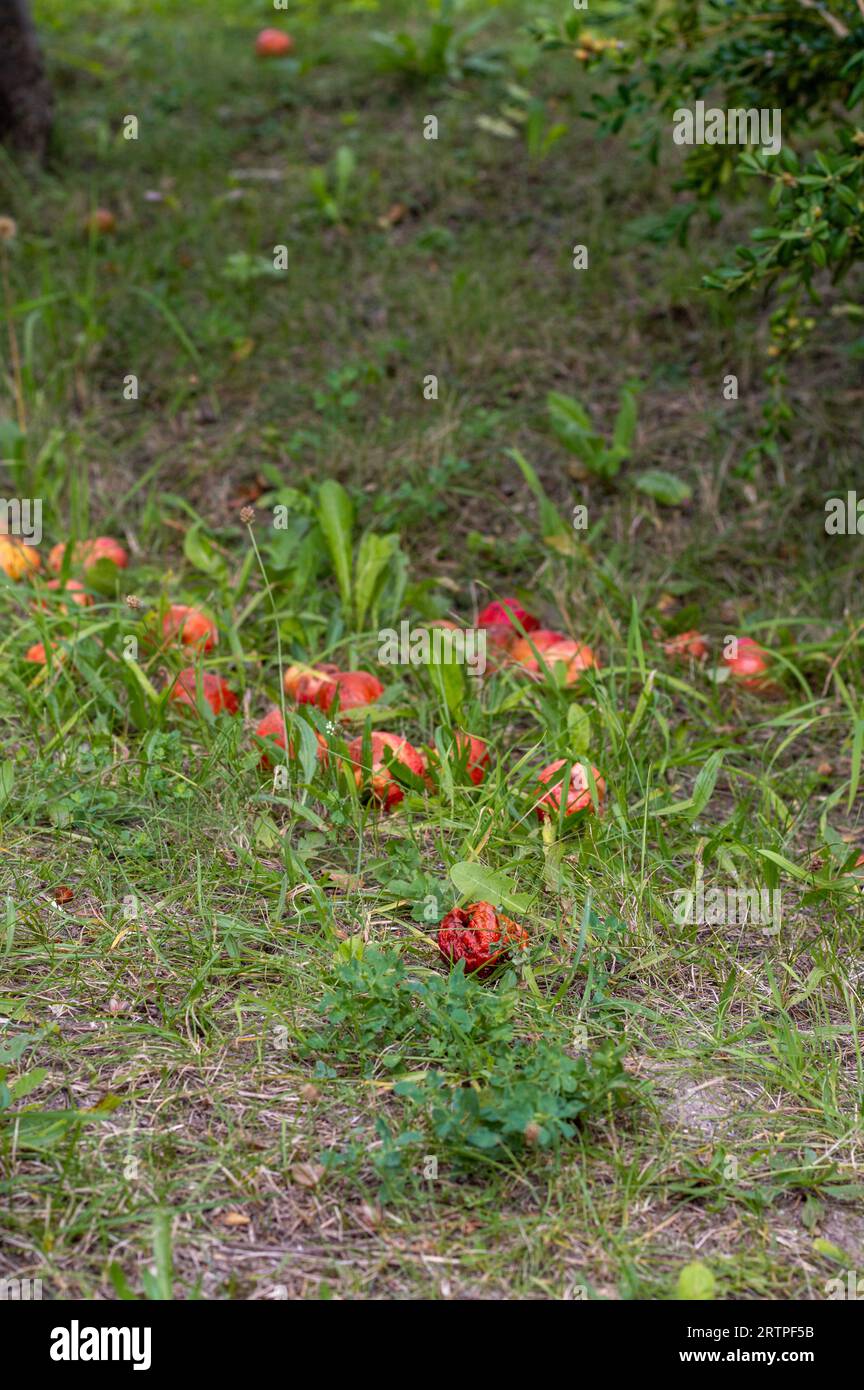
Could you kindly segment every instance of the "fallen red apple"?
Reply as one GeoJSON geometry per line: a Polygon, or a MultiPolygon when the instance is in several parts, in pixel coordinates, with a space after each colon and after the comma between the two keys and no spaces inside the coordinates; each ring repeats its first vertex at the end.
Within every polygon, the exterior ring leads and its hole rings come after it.
{"type": "Polygon", "coordinates": [[[509,651],[518,637],[516,630],[510,624],[496,623],[484,626],[487,645],[502,651],[509,651]]]}
{"type": "Polygon", "coordinates": [[[545,664],[552,672],[558,663],[563,663],[566,668],[565,684],[569,686],[577,682],[582,672],[590,668],[600,668],[591,647],[575,641],[560,633],[548,630],[539,630],[532,633],[530,640],[522,637],[514,643],[510,654],[512,659],[531,675],[540,676],[541,670],[537,652],[542,657],[545,664]]]}
{"type": "MultiPolygon", "coordinates": [[[[120,568],[127,568],[129,561],[128,553],[114,538],[101,536],[94,539],[79,542],[75,545],[71,558],[71,568],[83,568],[85,571],[103,559],[107,559],[120,568]]],[[[51,549],[48,560],[48,568],[54,573],[59,573],[62,567],[66,550],[66,543],[59,543],[51,549]]]]}
{"type": "Polygon", "coordinates": [[[0,537],[0,567],[12,581],[17,581],[38,571],[42,565],[38,551],[33,547],[3,533],[0,537]]]}
{"type": "Polygon", "coordinates": [[[74,603],[79,606],[91,606],[94,601],[93,597],[86,591],[83,584],[78,580],[71,578],[62,583],[59,579],[48,581],[46,587],[51,590],[68,593],[74,603]]]}
{"type": "Polygon", "coordinates": [[[689,658],[700,661],[707,657],[709,650],[707,643],[702,635],[697,630],[688,630],[673,637],[664,642],[663,649],[666,656],[681,658],[685,660],[689,658]]]}
{"type": "MultiPolygon", "coordinates": [[[[39,665],[47,665],[47,656],[44,644],[40,642],[32,645],[25,653],[24,660],[39,665]]],[[[56,643],[51,643],[52,650],[56,649],[56,643]]]]}
{"type": "Polygon", "coordinates": [[[384,687],[374,675],[363,671],[340,671],[333,677],[332,682],[325,683],[318,691],[315,702],[324,712],[329,711],[338,694],[340,712],[365,706],[376,701],[384,691],[384,687]]]}
{"type": "Polygon", "coordinates": [[[745,636],[736,639],[732,653],[727,655],[725,650],[722,658],[734,679],[744,687],[750,689],[762,689],[767,687],[766,673],[770,663],[770,654],[752,638],[745,636]]]}
{"type": "Polygon", "coordinates": [[[445,916],[439,927],[438,940],[439,951],[446,962],[452,966],[460,960],[464,961],[465,973],[479,972],[485,974],[506,959],[511,948],[527,948],[529,938],[524,928],[507,917],[498,914],[489,902],[478,902],[463,908],[455,908],[445,916]]]}
{"type": "Polygon", "coordinates": [[[256,54],[261,57],[281,57],[292,51],[294,47],[294,41],[292,36],[283,31],[271,27],[263,29],[257,36],[255,43],[256,54]]]}
{"type": "Polygon", "coordinates": [[[426,773],[426,763],[423,755],[401,736],[386,732],[372,732],[371,738],[372,765],[369,769],[361,765],[363,754],[363,737],[359,736],[350,742],[347,749],[356,783],[359,789],[367,789],[372,798],[389,811],[404,799],[404,791],[385,762],[385,750],[389,750],[394,760],[418,777],[424,777],[426,773]]]}
{"type": "Polygon", "coordinates": [[[113,233],[116,229],[116,217],[114,213],[102,206],[93,210],[85,220],[85,231],[99,235],[107,235],[113,233]]]}
{"type": "Polygon", "coordinates": [[[479,785],[483,780],[490,761],[489,751],[485,742],[476,737],[458,731],[455,738],[454,760],[458,768],[463,768],[474,785],[479,785]]]}
{"type": "Polygon", "coordinates": [[[317,703],[318,697],[322,689],[333,684],[334,677],[339,674],[339,668],[333,664],[325,663],[312,667],[291,666],[284,672],[283,683],[285,692],[298,703],[317,703]]]}
{"type": "Polygon", "coordinates": [[[483,627],[502,627],[511,629],[515,634],[517,630],[514,623],[514,617],[521,625],[522,629],[527,632],[540,629],[539,619],[529,613],[516,599],[511,597],[492,602],[483,609],[478,616],[478,626],[483,627]]]}
{"type": "MultiPolygon", "coordinates": [[[[273,706],[261,720],[255,730],[256,735],[263,739],[269,739],[282,749],[286,750],[286,731],[282,712],[277,706],[273,706]]],[[[315,735],[318,745],[318,758],[325,765],[328,760],[328,744],[321,734],[315,731],[315,735]]],[[[268,768],[273,765],[268,755],[264,752],[261,759],[261,765],[268,768]]],[[[294,744],[289,742],[287,746],[288,757],[294,757],[294,744]]]]}
{"type": "Polygon", "coordinates": [[[171,605],[163,620],[163,636],[167,642],[178,637],[182,644],[207,652],[218,642],[218,632],[214,623],[199,609],[184,605],[171,605]]]}
{"type": "MultiPolygon", "coordinates": [[[[201,686],[203,697],[215,715],[223,711],[233,714],[237,713],[239,706],[237,698],[225,681],[219,676],[209,673],[201,673],[201,686]]],[[[187,668],[179,673],[170,693],[170,700],[197,709],[197,671],[193,668],[187,668]]]]}
{"type": "MultiPolygon", "coordinates": [[[[594,803],[585,770],[580,763],[573,761],[565,809],[565,814],[569,816],[582,812],[590,813],[594,812],[594,803]]],[[[538,819],[557,818],[560,810],[563,791],[563,777],[545,792],[536,805],[538,819]]],[[[566,765],[567,759],[558,759],[542,769],[538,775],[541,785],[546,787],[566,765]]],[[[597,768],[591,765],[596,787],[598,813],[602,814],[606,788],[606,782],[597,768]]]]}

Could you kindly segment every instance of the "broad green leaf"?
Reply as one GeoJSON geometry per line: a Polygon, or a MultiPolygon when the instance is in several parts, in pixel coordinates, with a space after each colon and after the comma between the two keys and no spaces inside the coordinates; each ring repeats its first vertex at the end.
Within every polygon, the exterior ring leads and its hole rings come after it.
{"type": "Polygon", "coordinates": [[[17,1101],[29,1094],[43,1082],[48,1073],[47,1068],[34,1068],[34,1069],[17,1078],[15,1082],[9,1087],[11,1099],[17,1101]]]}
{"type": "Polygon", "coordinates": [[[123,669],[132,676],[146,696],[148,700],[155,704],[159,704],[160,696],[139,664],[132,660],[125,660],[123,669]]]}
{"type": "Polygon", "coordinates": [[[569,706],[567,714],[568,744],[571,751],[577,757],[586,754],[590,745],[591,735],[591,728],[590,719],[586,711],[575,703],[569,706]]]}
{"type": "Polygon", "coordinates": [[[318,751],[319,747],[314,730],[307,721],[292,712],[286,711],[290,724],[299,733],[299,742],[298,755],[305,781],[310,782],[313,778],[317,769],[318,751]]]}
{"type": "Polygon", "coordinates": [[[352,538],[354,518],[354,510],[352,502],[344,488],[337,481],[328,479],[321,485],[318,495],[317,516],[329,553],[339,588],[344,612],[349,615],[351,606],[352,538]]]}
{"type": "Polygon", "coordinates": [[[185,534],[183,545],[184,556],[194,568],[214,577],[225,573],[225,565],[223,560],[216,552],[211,541],[202,532],[200,522],[196,522],[185,534]]]}
{"type": "Polygon", "coordinates": [[[776,852],[769,849],[756,847],[756,852],[764,858],[777,865],[799,881],[809,881],[810,875],[785,857],[776,852]]]}
{"type": "Polygon", "coordinates": [[[358,547],[356,562],[354,595],[357,625],[361,630],[367,613],[371,609],[379,591],[388,566],[398,545],[398,537],[392,534],[384,535],[368,531],[363,536],[358,547]]]}
{"type": "Polygon", "coordinates": [[[637,421],[637,399],[633,388],[628,386],[622,389],[620,397],[620,405],[613,431],[612,445],[614,449],[629,455],[635,433],[637,421]]]}
{"type": "Polygon", "coordinates": [[[857,792],[860,779],[862,756],[862,749],[864,749],[864,720],[858,718],[855,722],[852,748],[850,778],[847,811],[851,812],[857,792]]]}
{"type": "Polygon", "coordinates": [[[679,506],[692,498],[692,487],[671,473],[661,470],[649,470],[638,475],[633,482],[636,488],[662,505],[679,506]]]}
{"type": "Polygon", "coordinates": [[[344,202],[350,182],[356,167],[356,158],[352,149],[348,146],[339,146],[333,162],[334,173],[334,185],[336,200],[340,207],[344,202]]]}
{"type": "Polygon", "coordinates": [[[428,668],[431,681],[451,716],[455,718],[459,716],[465,698],[466,684],[463,666],[456,662],[440,662],[430,661],[428,668]]]}
{"type": "Polygon", "coordinates": [[[7,759],[0,766],[0,809],[8,801],[11,796],[14,783],[14,765],[12,761],[7,759]]]}
{"type": "Polygon", "coordinates": [[[820,1237],[814,1240],[813,1244],[813,1248],[815,1252],[840,1264],[845,1265],[850,1263],[849,1258],[843,1250],[828,1240],[820,1237]]]}
{"type": "Polygon", "coordinates": [[[33,1110],[6,1116],[5,1125],[14,1128],[14,1142],[19,1149],[36,1150],[50,1149],[65,1139],[84,1120],[92,1121],[99,1117],[94,1114],[69,1109],[56,1111],[33,1110]]]}
{"type": "MultiPolygon", "coordinates": [[[[32,1044],[40,1040],[45,1034],[40,1032],[32,1034],[19,1034],[3,1041],[0,1045],[0,1066],[7,1067],[17,1062],[32,1044]]],[[[11,898],[7,898],[7,907],[11,902],[11,898]]]]}
{"type": "Polygon", "coordinates": [[[477,117],[475,122],[478,128],[496,136],[506,138],[515,138],[519,132],[514,126],[503,119],[482,114],[477,117]]]}
{"type": "Polygon", "coordinates": [[[512,882],[505,874],[490,869],[474,861],[460,861],[450,867],[450,878],[462,896],[471,901],[485,901],[491,903],[493,907],[524,911],[530,902],[530,896],[518,893],[512,882]]]}
{"type": "Polygon", "coordinates": [[[597,472],[598,458],[603,449],[603,440],[595,430],[589,415],[577,401],[561,393],[551,392],[547,397],[547,405],[551,426],[559,441],[571,452],[580,457],[589,469],[597,472]]]}
{"type": "Polygon", "coordinates": [[[712,796],[724,755],[723,750],[718,750],[710,755],[697,777],[692,794],[692,805],[690,813],[691,819],[695,819],[704,810],[712,796]]]}

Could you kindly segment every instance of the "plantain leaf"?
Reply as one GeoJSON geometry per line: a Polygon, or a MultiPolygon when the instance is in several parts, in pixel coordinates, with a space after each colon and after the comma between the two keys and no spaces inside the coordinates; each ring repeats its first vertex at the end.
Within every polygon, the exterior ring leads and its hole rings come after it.
{"type": "Polygon", "coordinates": [[[373,532],[366,532],[360,541],[356,559],[354,597],[357,625],[361,630],[367,612],[371,609],[380,591],[389,564],[398,546],[398,537],[394,534],[383,535],[373,532]]]}
{"type": "Polygon", "coordinates": [[[321,486],[318,493],[317,518],[327,546],[339,589],[344,612],[350,617],[352,584],[352,538],[354,519],[354,509],[350,498],[344,488],[336,481],[327,479],[321,486]]]}
{"type": "Polygon", "coordinates": [[[699,773],[693,788],[690,818],[694,819],[702,813],[712,796],[724,755],[724,751],[720,750],[712,753],[699,773]]]}
{"type": "Polygon", "coordinates": [[[663,470],[649,470],[637,475],[634,484],[636,488],[662,505],[678,507],[692,498],[692,488],[674,475],[663,470]]]}
{"type": "Polygon", "coordinates": [[[489,902],[493,907],[521,911],[525,911],[530,903],[530,896],[516,891],[512,882],[505,874],[490,869],[474,861],[459,861],[450,867],[450,877],[460,894],[468,900],[489,902]]]}

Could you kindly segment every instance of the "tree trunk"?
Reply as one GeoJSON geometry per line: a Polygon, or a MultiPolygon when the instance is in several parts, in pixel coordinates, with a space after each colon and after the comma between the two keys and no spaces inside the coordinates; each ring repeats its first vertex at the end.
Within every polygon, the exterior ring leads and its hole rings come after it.
{"type": "Polygon", "coordinates": [[[52,111],[52,95],[45,74],[39,45],[26,0],[0,0],[0,141],[6,142],[21,152],[33,155],[41,160],[44,156],[51,125],[52,111]]]}

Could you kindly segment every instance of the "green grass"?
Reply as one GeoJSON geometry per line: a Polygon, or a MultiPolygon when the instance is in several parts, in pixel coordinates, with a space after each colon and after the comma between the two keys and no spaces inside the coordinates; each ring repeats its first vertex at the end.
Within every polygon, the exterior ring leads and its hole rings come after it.
{"type": "MultiPolygon", "coordinates": [[[[704,1261],[722,1298],[823,1298],[826,1280],[864,1258],[860,1163],[860,886],[848,871],[860,837],[862,654],[857,539],[825,536],[825,495],[855,485],[861,395],[843,322],[790,370],[796,416],[776,469],[748,475],[740,464],[759,427],[766,337],[760,311],[701,296],[698,280],[743,223],[739,204],[680,249],[641,242],[627,226],[674,204],[672,160],[658,172],[584,121],[590,81],[565,54],[542,60],[521,28],[528,7],[504,4],[475,44],[509,45],[515,79],[570,128],[543,160],[476,125],[508,102],[503,76],[424,82],[381,70],[368,36],[402,12],[305,6],[284,20],[298,41],[288,66],[256,61],[251,42],[273,10],[236,3],[35,6],[59,102],[53,162],[38,178],[2,164],[3,206],[20,224],[9,271],[23,361],[27,440],[4,426],[4,494],[43,498],[46,550],[69,535],[117,534],[132,552],[129,572],[103,575],[94,606],[64,611],[40,586],[2,584],[0,1017],[12,1103],[0,1117],[1,1276],[42,1277],[46,1296],[673,1298],[682,1266],[704,1261]],[[430,749],[460,726],[489,741],[493,765],[481,786],[444,776],[385,816],[358,797],[339,764],[364,712],[339,729],[310,714],[332,747],[327,768],[292,761],[289,786],[275,790],[252,732],[293,659],[376,668],[379,628],[446,615],[470,622],[490,596],[518,592],[543,621],[593,645],[603,666],[570,689],[500,671],[474,690],[417,667],[378,669],[387,691],[370,720],[430,749]],[[491,981],[447,979],[434,942],[438,918],[459,897],[449,870],[469,861],[499,874],[532,943],[491,981]],[[200,602],[217,618],[221,641],[206,661],[241,697],[240,716],[195,717],[161,693],[186,660],[155,638],[167,602],[200,602]],[[549,427],[547,392],[578,396],[608,438],[622,385],[642,381],[634,456],[613,485],[583,476],[549,427]],[[315,519],[323,479],[339,479],[356,510],[355,532],[401,537],[361,622],[315,519]],[[607,779],[607,813],[545,832],[533,813],[538,768],[558,757],[588,757],[607,779]],[[678,924],[674,894],[693,885],[702,864],[706,886],[782,889],[783,927],[678,924]],[[770,700],[712,677],[725,634],[747,631],[776,653],[783,688],[770,700]],[[357,162],[335,223],[309,181],[343,146],[357,162]],[[630,485],[647,468],[668,470],[694,489],[689,507],[661,508],[630,485]],[[706,669],[673,664],[660,638],[697,626],[713,643],[706,669]],[[584,503],[589,529],[563,545],[548,520],[584,503]],[[116,210],[117,234],[89,240],[81,221],[97,204],[116,210]],[[536,467],[546,499],[542,509],[509,452],[516,448],[536,467]],[[34,641],[60,644],[48,670],[21,660],[34,641]],[[242,278],[285,244],[288,273],[242,278]],[[590,245],[589,272],[571,270],[574,243],[590,245]],[[726,372],[739,375],[741,400],[722,401],[726,372]],[[421,139],[426,114],[439,114],[439,141],[421,139]],[[138,141],[118,135],[128,113],[139,116],[138,141]],[[422,398],[427,374],[439,376],[438,401],[422,398]],[[289,506],[285,531],[268,513],[289,506]]],[[[5,357],[0,415],[16,418],[5,357]]]]}

